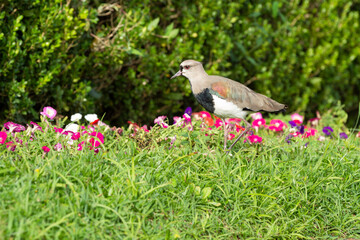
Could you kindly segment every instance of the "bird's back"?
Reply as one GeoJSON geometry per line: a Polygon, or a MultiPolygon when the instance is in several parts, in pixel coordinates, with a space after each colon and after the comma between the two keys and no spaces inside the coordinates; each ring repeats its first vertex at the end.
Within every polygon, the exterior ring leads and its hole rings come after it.
{"type": "Polygon", "coordinates": [[[207,83],[206,83],[211,92],[219,97],[231,102],[238,106],[239,108],[244,109],[255,112],[258,111],[276,112],[286,110],[287,106],[259,93],[257,93],[244,85],[240,83],[235,81],[221,76],[209,75],[207,83]]]}

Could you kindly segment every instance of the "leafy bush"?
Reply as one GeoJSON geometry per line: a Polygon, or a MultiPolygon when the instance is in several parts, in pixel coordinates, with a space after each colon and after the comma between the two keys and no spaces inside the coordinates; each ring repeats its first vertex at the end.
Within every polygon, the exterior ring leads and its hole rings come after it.
{"type": "Polygon", "coordinates": [[[1,105],[5,110],[0,117],[19,118],[20,114],[37,112],[45,104],[56,106],[64,114],[76,111],[106,113],[113,124],[122,124],[129,120],[146,123],[156,116],[164,114],[172,116],[188,105],[198,106],[191,94],[190,86],[185,78],[168,79],[176,71],[181,61],[192,58],[203,62],[209,74],[217,74],[237,80],[256,90],[290,106],[289,111],[302,111],[308,113],[318,110],[323,112],[332,107],[340,100],[353,121],[358,108],[360,84],[359,43],[359,3],[355,1],[336,0],[332,1],[243,1],[235,2],[203,0],[191,2],[182,0],[176,1],[126,1],[116,4],[101,4],[97,1],[66,4],[59,0],[52,3],[44,3],[28,1],[16,1],[2,6],[0,48],[3,56],[1,63],[0,77],[5,80],[0,83],[1,105]]]}

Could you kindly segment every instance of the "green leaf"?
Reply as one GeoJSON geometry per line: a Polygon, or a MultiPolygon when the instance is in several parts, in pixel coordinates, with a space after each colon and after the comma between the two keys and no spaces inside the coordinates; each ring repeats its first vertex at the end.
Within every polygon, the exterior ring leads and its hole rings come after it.
{"type": "Polygon", "coordinates": [[[178,35],[179,31],[179,29],[174,29],[169,33],[168,38],[170,39],[174,38],[178,35]]]}
{"type": "Polygon", "coordinates": [[[203,199],[207,199],[210,195],[212,191],[210,187],[206,187],[202,189],[201,194],[201,195],[203,199]]]}
{"type": "Polygon", "coordinates": [[[272,16],[273,18],[277,17],[279,8],[279,4],[276,0],[274,3],[273,1],[272,8],[272,16]]]}
{"type": "Polygon", "coordinates": [[[131,54],[136,55],[142,57],[144,54],[142,52],[137,49],[131,48],[132,49],[128,50],[128,53],[131,54]]]}
{"type": "Polygon", "coordinates": [[[148,27],[146,28],[150,31],[152,31],[153,30],[157,27],[160,20],[161,19],[157,18],[155,19],[149,23],[148,27]]]}

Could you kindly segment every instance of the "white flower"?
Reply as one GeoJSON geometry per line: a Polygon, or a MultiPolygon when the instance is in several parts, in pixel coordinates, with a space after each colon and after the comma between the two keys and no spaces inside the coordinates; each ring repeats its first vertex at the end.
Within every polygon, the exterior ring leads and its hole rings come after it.
{"type": "Polygon", "coordinates": [[[82,117],[83,116],[79,113],[77,113],[71,116],[71,120],[72,122],[79,121],[82,117]]]}
{"type": "Polygon", "coordinates": [[[90,122],[92,122],[98,119],[97,115],[95,114],[87,114],[86,116],[85,114],[85,119],[90,122]]]}
{"type": "Polygon", "coordinates": [[[74,132],[78,132],[79,126],[80,125],[73,123],[68,124],[65,128],[64,131],[70,131],[76,133],[74,132]]]}

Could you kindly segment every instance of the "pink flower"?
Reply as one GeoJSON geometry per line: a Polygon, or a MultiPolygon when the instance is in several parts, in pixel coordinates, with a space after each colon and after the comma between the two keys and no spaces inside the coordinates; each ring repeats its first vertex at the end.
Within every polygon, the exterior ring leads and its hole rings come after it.
{"type": "Polygon", "coordinates": [[[7,133],[5,132],[0,132],[0,144],[4,144],[7,138],[7,133]]]}
{"type": "Polygon", "coordinates": [[[274,119],[270,121],[269,129],[273,131],[283,131],[287,126],[282,120],[276,119],[274,119]]]}
{"type": "Polygon", "coordinates": [[[311,136],[315,136],[315,135],[317,132],[317,130],[312,128],[308,128],[306,132],[304,133],[303,138],[307,138],[311,136]]]}
{"type": "Polygon", "coordinates": [[[13,151],[15,151],[16,147],[16,144],[13,142],[11,141],[6,143],[6,148],[8,148],[8,150],[13,151]]]}
{"type": "Polygon", "coordinates": [[[304,117],[298,114],[299,113],[295,113],[291,115],[291,117],[292,121],[293,121],[297,124],[302,124],[303,122],[304,117]]]}
{"type": "Polygon", "coordinates": [[[173,118],[173,124],[177,126],[181,126],[183,121],[183,119],[181,117],[175,116],[173,118]]]}
{"type": "Polygon", "coordinates": [[[255,113],[254,113],[249,116],[251,116],[253,120],[262,119],[262,114],[259,112],[255,113]]]}
{"type": "Polygon", "coordinates": [[[55,143],[54,150],[58,151],[62,150],[62,146],[61,143],[57,143],[56,145],[55,143]]]}
{"type": "Polygon", "coordinates": [[[42,112],[40,114],[49,118],[52,120],[53,120],[57,113],[57,111],[53,108],[49,106],[45,107],[44,107],[42,112]]]}
{"type": "Polygon", "coordinates": [[[183,118],[184,118],[186,122],[191,122],[191,118],[186,112],[184,115],[183,113],[183,118]]]}
{"type": "Polygon", "coordinates": [[[359,131],[356,136],[356,137],[360,137],[360,131],[359,131]]]}
{"type": "Polygon", "coordinates": [[[318,141],[325,141],[326,140],[325,136],[319,136],[318,141]]]}
{"type": "Polygon", "coordinates": [[[293,137],[297,137],[302,134],[299,132],[294,132],[289,134],[292,135],[293,137]]]}
{"type": "Polygon", "coordinates": [[[227,123],[233,122],[237,123],[241,122],[241,119],[239,118],[229,118],[227,121],[227,123]]]}
{"type": "Polygon", "coordinates": [[[149,132],[147,125],[144,125],[140,128],[146,132],[149,132]]]}
{"type": "Polygon", "coordinates": [[[50,150],[51,149],[46,146],[43,146],[42,149],[44,152],[44,153],[48,153],[50,150]]]}
{"type": "Polygon", "coordinates": [[[260,127],[264,127],[266,125],[266,121],[264,119],[260,118],[261,119],[257,119],[252,122],[252,126],[257,132],[260,127]]]}
{"type": "Polygon", "coordinates": [[[41,127],[36,123],[32,121],[29,123],[33,125],[33,131],[32,129],[33,132],[37,130],[42,131],[40,132],[44,131],[42,129],[42,127],[41,127]]]}
{"type": "Polygon", "coordinates": [[[166,119],[166,116],[161,116],[157,117],[154,121],[154,123],[159,125],[163,128],[168,128],[168,124],[163,121],[166,119]]]}
{"type": "MultiPolygon", "coordinates": [[[[252,143],[258,143],[262,142],[262,138],[260,136],[256,135],[252,135],[250,136],[245,137],[248,139],[246,140],[248,140],[252,143]]],[[[246,141],[245,139],[244,143],[246,141]]]]}

